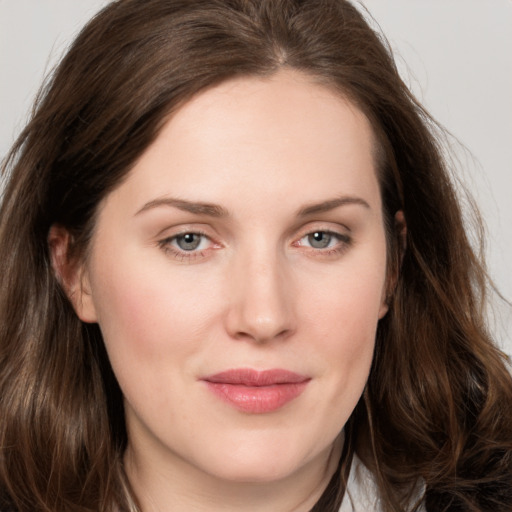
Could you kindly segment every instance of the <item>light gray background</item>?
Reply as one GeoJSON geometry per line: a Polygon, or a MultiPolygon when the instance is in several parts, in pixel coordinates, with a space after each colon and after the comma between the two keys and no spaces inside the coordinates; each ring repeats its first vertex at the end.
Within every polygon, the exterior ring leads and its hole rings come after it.
{"type": "MultiPolygon", "coordinates": [[[[512,276],[509,270],[512,257],[512,0],[363,0],[362,4],[367,7],[386,35],[397,55],[398,66],[407,83],[428,109],[464,146],[454,146],[462,169],[460,174],[476,198],[488,227],[488,261],[491,275],[506,298],[512,301],[512,276]]],[[[44,75],[60,57],[71,39],[81,27],[108,0],[0,0],[0,156],[5,154],[25,122],[34,96],[44,75]]],[[[512,355],[512,310],[499,300],[493,309],[499,313],[492,323],[506,352],[512,355]]]]}

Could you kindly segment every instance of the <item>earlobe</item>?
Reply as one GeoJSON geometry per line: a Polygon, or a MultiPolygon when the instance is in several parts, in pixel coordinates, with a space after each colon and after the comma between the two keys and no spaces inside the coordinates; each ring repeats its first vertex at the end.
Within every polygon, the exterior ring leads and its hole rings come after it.
{"type": "Polygon", "coordinates": [[[379,320],[383,318],[387,313],[389,309],[389,308],[386,297],[383,297],[383,298],[379,312],[378,317],[379,320]]]}
{"type": "Polygon", "coordinates": [[[72,242],[72,236],[67,229],[59,225],[52,225],[48,235],[48,243],[51,259],[52,266],[56,277],[65,292],[73,307],[78,317],[84,322],[93,323],[97,321],[95,308],[93,303],[87,271],[82,263],[70,257],[70,249],[72,242]]]}

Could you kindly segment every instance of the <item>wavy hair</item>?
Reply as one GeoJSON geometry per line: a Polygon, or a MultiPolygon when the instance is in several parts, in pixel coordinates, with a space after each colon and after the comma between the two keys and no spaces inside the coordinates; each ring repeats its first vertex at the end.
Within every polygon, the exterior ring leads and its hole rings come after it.
{"type": "Polygon", "coordinates": [[[429,511],[502,511],[512,503],[512,382],[504,355],[494,345],[486,327],[484,304],[488,282],[483,265],[469,242],[455,188],[444,160],[439,129],[401,81],[385,39],[373,30],[354,6],[345,0],[118,0],[107,5],[83,30],[40,92],[31,119],[3,164],[4,188],[0,217],[0,509],[21,512],[92,511],[137,511],[137,501],[124,474],[122,460],[126,442],[122,395],[108,361],[98,325],[81,323],[55,276],[47,240],[51,225],[62,225],[71,233],[70,259],[81,259],[86,254],[100,201],[120,183],[156,136],[169,115],[200,91],[236,76],[269,76],[286,67],[301,71],[350,99],[368,117],[378,141],[377,164],[387,228],[391,308],[378,327],[375,354],[366,390],[346,426],[346,442],[338,471],[313,511],[336,512],[343,498],[352,456],[356,453],[376,478],[384,511],[416,510],[421,504],[429,511]],[[403,210],[408,225],[405,253],[393,223],[396,211],[403,210]]]}

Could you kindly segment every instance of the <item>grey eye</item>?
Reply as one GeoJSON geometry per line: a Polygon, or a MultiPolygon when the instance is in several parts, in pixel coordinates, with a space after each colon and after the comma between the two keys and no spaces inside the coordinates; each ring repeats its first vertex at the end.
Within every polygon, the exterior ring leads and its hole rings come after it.
{"type": "Polygon", "coordinates": [[[331,242],[333,237],[330,233],[322,231],[318,231],[310,234],[307,236],[310,247],[322,249],[328,247],[331,242]]]}
{"type": "Polygon", "coordinates": [[[198,248],[202,241],[203,235],[195,233],[185,233],[187,234],[180,235],[175,238],[176,245],[183,251],[192,251],[198,248]]]}

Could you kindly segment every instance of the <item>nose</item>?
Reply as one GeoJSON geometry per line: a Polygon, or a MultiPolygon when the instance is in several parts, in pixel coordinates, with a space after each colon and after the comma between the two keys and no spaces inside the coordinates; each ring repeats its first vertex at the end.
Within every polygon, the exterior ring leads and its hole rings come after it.
{"type": "Polygon", "coordinates": [[[296,329],[295,301],[296,297],[293,291],[292,280],[284,258],[280,258],[278,254],[274,254],[270,253],[264,255],[260,252],[244,258],[239,258],[229,276],[230,304],[226,317],[226,327],[230,336],[235,339],[264,343],[275,340],[288,338],[296,329]]]}

